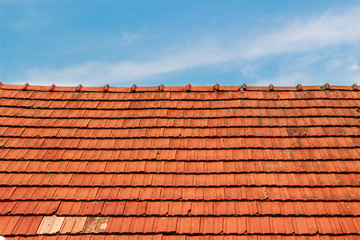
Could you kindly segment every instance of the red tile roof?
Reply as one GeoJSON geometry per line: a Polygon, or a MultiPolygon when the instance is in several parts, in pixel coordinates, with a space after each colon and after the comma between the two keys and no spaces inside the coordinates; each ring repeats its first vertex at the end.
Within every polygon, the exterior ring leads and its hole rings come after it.
{"type": "Polygon", "coordinates": [[[0,234],[10,239],[103,239],[112,240],[120,238],[139,240],[144,239],[174,240],[179,239],[252,239],[256,240],[285,239],[353,239],[360,236],[360,86],[308,86],[286,87],[216,86],[198,87],[189,85],[182,87],[109,87],[70,87],[19,85],[0,85],[0,234]]]}

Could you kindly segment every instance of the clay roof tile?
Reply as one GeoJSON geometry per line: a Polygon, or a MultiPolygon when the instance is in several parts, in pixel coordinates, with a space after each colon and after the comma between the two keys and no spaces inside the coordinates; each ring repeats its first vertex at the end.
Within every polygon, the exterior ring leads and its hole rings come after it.
{"type": "Polygon", "coordinates": [[[143,238],[168,239],[173,237],[207,239],[211,236],[217,239],[256,239],[304,237],[327,236],[351,237],[359,232],[359,212],[360,182],[358,114],[360,95],[357,85],[347,86],[332,85],[284,87],[271,85],[267,87],[249,86],[193,86],[189,84],[185,86],[125,87],[88,87],[80,85],[72,87],[0,84],[0,201],[0,232],[10,239],[31,236],[36,239],[89,239],[114,239],[118,234],[137,239],[143,238]]]}

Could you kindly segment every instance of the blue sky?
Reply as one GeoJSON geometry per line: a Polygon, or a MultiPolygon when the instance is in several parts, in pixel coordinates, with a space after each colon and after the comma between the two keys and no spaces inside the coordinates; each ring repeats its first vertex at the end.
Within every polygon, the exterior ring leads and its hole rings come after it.
{"type": "Polygon", "coordinates": [[[213,85],[217,83],[221,85],[262,85],[293,86],[299,83],[305,85],[317,85],[327,83],[341,85],[360,84],[360,0],[236,0],[170,0],[134,0],[128,1],[112,0],[0,0],[0,81],[6,84],[23,84],[27,82],[36,85],[55,85],[71,86],[81,84],[88,86],[130,86],[134,84],[140,86],[169,85],[213,85]]]}

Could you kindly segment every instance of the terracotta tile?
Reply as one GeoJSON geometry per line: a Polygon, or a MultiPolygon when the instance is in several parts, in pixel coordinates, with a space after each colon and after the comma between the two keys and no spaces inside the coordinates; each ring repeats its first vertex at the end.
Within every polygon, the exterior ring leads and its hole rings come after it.
{"type": "Polygon", "coordinates": [[[81,233],[84,228],[86,221],[87,217],[65,217],[64,221],[60,230],[60,233],[64,234],[67,233],[81,233]]]}
{"type": "MultiPolygon", "coordinates": [[[[169,183],[171,184],[171,182],[173,186],[192,186],[194,182],[196,182],[198,186],[202,184],[199,183],[199,181],[194,181],[194,176],[190,175],[171,175],[171,178],[168,180],[173,180],[169,183]]],[[[163,176],[164,182],[166,176],[163,176]]],[[[198,176],[197,176],[198,178],[200,177],[198,176]]]]}
{"type": "Polygon", "coordinates": [[[126,202],[124,210],[124,215],[144,215],[146,212],[148,202],[133,202],[127,201],[129,202],[126,202]]]}
{"type": "Polygon", "coordinates": [[[44,155],[43,155],[42,159],[47,160],[62,159],[63,154],[64,156],[65,150],[53,150],[47,149],[49,150],[44,151],[44,155]]]}
{"type": "Polygon", "coordinates": [[[247,222],[246,217],[224,217],[224,233],[227,234],[236,234],[243,233],[247,231],[247,222]]]}
{"type": "Polygon", "coordinates": [[[118,202],[105,202],[103,207],[102,210],[101,214],[104,215],[123,215],[125,207],[126,202],[125,201],[122,201],[118,202]]]}
{"type": "Polygon", "coordinates": [[[93,176],[92,174],[74,174],[71,176],[71,180],[69,184],[72,185],[77,185],[75,186],[82,185],[89,185],[93,176]]]}
{"type": "Polygon", "coordinates": [[[148,233],[153,232],[154,225],[155,219],[154,217],[134,217],[131,222],[131,224],[130,231],[134,233],[148,233]]]}
{"type": "Polygon", "coordinates": [[[33,199],[37,200],[41,199],[48,199],[50,200],[55,198],[54,196],[58,189],[59,188],[53,187],[39,187],[35,188],[29,188],[29,192],[28,190],[29,195],[26,196],[31,196],[27,199],[33,199]]]}
{"type": "Polygon", "coordinates": [[[31,185],[40,185],[44,184],[45,185],[49,185],[49,184],[52,179],[53,175],[51,174],[33,174],[31,178],[28,183],[31,185]]]}
{"type": "Polygon", "coordinates": [[[77,191],[83,191],[82,189],[74,188],[62,187],[58,187],[60,188],[57,188],[55,193],[54,194],[53,198],[56,199],[74,199],[72,198],[81,199],[77,197],[76,196],[77,191]]]}
{"type": "Polygon", "coordinates": [[[8,165],[12,165],[12,162],[5,161],[1,161],[0,164],[0,170],[2,171],[6,171],[6,169],[10,166],[8,165]]]}
{"type": "Polygon", "coordinates": [[[91,202],[83,202],[80,209],[79,214],[80,215],[99,215],[102,211],[104,204],[104,202],[100,201],[95,201],[91,202]]]}
{"type": "Polygon", "coordinates": [[[108,162],[106,166],[105,172],[106,171],[111,171],[119,173],[120,172],[124,172],[125,170],[125,169],[127,162],[108,162]]]}
{"type": "Polygon", "coordinates": [[[179,202],[175,202],[171,201],[169,205],[169,210],[168,214],[171,215],[190,215],[191,213],[192,202],[183,201],[179,202]]]}
{"type": "Polygon", "coordinates": [[[27,217],[20,217],[20,218],[12,232],[12,234],[17,235],[31,235],[35,234],[41,222],[43,217],[41,216],[29,216],[27,217]]]}
{"type": "Polygon", "coordinates": [[[106,231],[112,233],[130,233],[130,228],[133,218],[131,217],[110,217],[106,231]]]}
{"type": "Polygon", "coordinates": [[[27,167],[28,167],[29,163],[30,162],[18,161],[16,162],[11,162],[11,164],[8,162],[10,166],[8,166],[6,170],[10,172],[12,171],[21,172],[25,172],[27,167]]]}
{"type": "Polygon", "coordinates": [[[357,218],[351,218],[353,217],[345,218],[341,218],[339,217],[338,219],[340,223],[340,226],[342,230],[342,232],[347,234],[358,233],[360,228],[359,221],[359,219],[357,218]]]}
{"type": "MultiPolygon", "coordinates": [[[[137,186],[148,186],[152,185],[153,180],[154,182],[155,175],[143,174],[133,174],[135,175],[123,176],[125,177],[131,178],[131,183],[128,185],[137,186]]],[[[161,185],[160,183],[159,185],[161,185]]]]}
{"type": "Polygon", "coordinates": [[[329,202],[329,203],[322,202],[314,203],[309,202],[305,202],[301,204],[301,210],[305,213],[311,215],[322,215],[328,211],[325,209],[325,205],[329,205],[332,206],[332,210],[336,211],[337,214],[339,214],[339,211],[336,205],[334,207],[333,203],[329,202]]]}
{"type": "Polygon", "coordinates": [[[121,188],[119,191],[117,198],[117,199],[130,200],[138,199],[140,198],[141,190],[143,189],[139,188],[121,188]]]}
{"type": "Polygon", "coordinates": [[[32,187],[33,188],[23,187],[24,188],[20,187],[15,188],[5,188],[4,190],[10,191],[6,193],[8,193],[8,194],[3,196],[3,199],[22,200],[31,199],[34,193],[37,189],[38,188],[32,187]]]}
{"type": "Polygon", "coordinates": [[[196,216],[197,215],[214,215],[214,203],[212,202],[192,202],[191,207],[191,214],[196,216]]]}
{"type": "Polygon", "coordinates": [[[273,215],[281,215],[282,213],[281,204],[278,202],[258,202],[257,205],[259,213],[260,214],[261,214],[268,215],[266,214],[273,215]]]}
{"type": "Polygon", "coordinates": [[[132,177],[133,179],[134,174],[115,174],[117,175],[113,175],[112,183],[110,183],[114,186],[127,186],[131,185],[132,177]]]}
{"type": "Polygon", "coordinates": [[[174,200],[181,199],[183,194],[181,188],[162,188],[161,193],[161,194],[160,198],[164,200],[174,200]]]}
{"type": "Polygon", "coordinates": [[[225,198],[225,188],[206,188],[204,191],[204,199],[207,200],[224,200],[225,198]]]}
{"type": "Polygon", "coordinates": [[[83,150],[65,150],[62,156],[60,157],[64,160],[80,160],[83,153],[83,150]]]}
{"type": "Polygon", "coordinates": [[[240,199],[247,199],[246,192],[247,192],[247,188],[243,187],[239,187],[235,188],[231,187],[233,188],[226,188],[224,189],[225,195],[225,199],[229,200],[240,199]]]}
{"type": "Polygon", "coordinates": [[[271,232],[277,234],[290,234],[294,233],[293,223],[292,223],[291,219],[284,217],[271,217],[270,220],[270,224],[271,232]]]}
{"type": "Polygon", "coordinates": [[[84,161],[83,162],[77,161],[71,161],[71,162],[69,161],[67,165],[66,171],[77,172],[84,172],[86,168],[88,162],[84,161]]]}
{"type": "MultiPolygon", "coordinates": [[[[15,174],[17,175],[12,174],[8,174],[7,173],[3,174],[0,174],[0,183],[3,185],[7,185],[7,184],[12,177],[14,180],[14,185],[17,185],[23,181],[27,181],[31,178],[32,175],[28,174],[30,175],[15,174]],[[23,180],[22,179],[23,175],[25,179],[23,180]]],[[[10,182],[13,183],[13,181],[10,182]]]]}
{"type": "Polygon", "coordinates": [[[81,154],[81,159],[86,160],[90,160],[88,161],[93,160],[100,159],[102,152],[101,150],[84,150],[82,156],[81,154]]]}
{"type": "Polygon", "coordinates": [[[269,217],[247,217],[247,231],[248,233],[259,234],[264,233],[271,233],[270,225],[270,221],[269,217]]]}
{"type": "Polygon", "coordinates": [[[105,232],[107,228],[109,220],[109,217],[87,217],[83,230],[84,233],[98,233],[105,232]]]}
{"type": "Polygon", "coordinates": [[[144,161],[140,162],[128,162],[126,166],[126,171],[131,172],[144,172],[145,168],[145,166],[146,162],[144,161]]]}
{"type": "Polygon", "coordinates": [[[146,214],[149,215],[167,215],[169,211],[169,208],[170,202],[162,201],[160,202],[149,202],[147,203],[146,214]]]}
{"type": "Polygon", "coordinates": [[[339,218],[331,217],[323,217],[319,218],[316,218],[316,222],[318,227],[319,233],[326,234],[332,233],[335,234],[339,234],[343,233],[340,223],[338,219],[339,218]]]}
{"type": "Polygon", "coordinates": [[[14,214],[33,214],[34,211],[38,204],[38,202],[18,202],[12,210],[11,213],[14,214]]]}
{"type": "Polygon", "coordinates": [[[246,194],[246,199],[265,199],[269,196],[266,196],[269,194],[268,190],[264,187],[247,187],[245,188],[246,194]]]}
{"type": "Polygon", "coordinates": [[[14,202],[0,202],[0,214],[5,215],[11,212],[12,212],[12,210],[15,206],[18,203],[14,202]]]}
{"type": "MultiPolygon", "coordinates": [[[[282,215],[296,215],[305,214],[305,209],[303,208],[304,204],[304,202],[280,202],[282,210],[282,215]]],[[[316,209],[317,203],[311,202],[309,202],[309,203],[310,205],[314,205],[316,209]]],[[[274,203],[276,203],[275,201],[274,203]]]]}
{"type": "Polygon", "coordinates": [[[66,171],[68,164],[68,162],[60,161],[62,162],[58,161],[60,162],[48,162],[47,168],[46,166],[47,171],[52,172],[62,172],[66,171]]]}
{"type": "MultiPolygon", "coordinates": [[[[144,240],[148,239],[153,240],[161,240],[163,239],[163,235],[161,234],[157,234],[155,235],[139,235],[137,239],[140,240],[144,240]]],[[[134,237],[137,237],[135,236],[132,237],[135,239],[134,237]]]]}
{"type": "Polygon", "coordinates": [[[20,218],[20,216],[1,216],[0,219],[0,231],[2,235],[11,235],[20,218]]]}
{"type": "Polygon", "coordinates": [[[189,237],[191,236],[179,235],[164,235],[162,239],[165,240],[183,240],[191,238],[189,237]]]}
{"type": "Polygon", "coordinates": [[[113,188],[99,188],[98,193],[97,191],[96,199],[102,200],[106,200],[117,199],[117,197],[119,193],[120,188],[116,188],[117,187],[113,188]]]}
{"type": "Polygon", "coordinates": [[[176,231],[178,218],[174,217],[156,217],[155,220],[153,228],[153,232],[158,233],[175,233],[176,231]]]}
{"type": "Polygon", "coordinates": [[[77,188],[76,191],[77,189],[75,196],[72,197],[76,199],[77,200],[88,200],[95,199],[99,190],[99,188],[77,188]]]}
{"type": "Polygon", "coordinates": [[[176,231],[179,234],[193,234],[200,233],[200,217],[179,217],[178,219],[176,231]]]}
{"type": "Polygon", "coordinates": [[[61,202],[61,203],[57,212],[57,214],[62,215],[79,215],[79,214],[82,209],[82,202],[61,202]]]}
{"type": "MultiPolygon", "coordinates": [[[[93,239],[96,240],[94,239],[105,240],[109,240],[120,239],[121,236],[113,235],[91,235],[91,238],[89,239],[93,239]]],[[[131,237],[135,240],[138,239],[138,236],[133,236],[131,237]]]]}
{"type": "Polygon", "coordinates": [[[6,239],[11,239],[16,240],[14,239],[19,240],[26,240],[24,239],[31,240],[42,240],[46,237],[42,236],[36,236],[32,237],[18,237],[8,238],[6,239]]]}
{"type": "Polygon", "coordinates": [[[46,216],[44,217],[43,217],[40,225],[36,233],[39,234],[51,234],[58,233],[63,223],[65,218],[64,217],[50,216],[46,216]]]}
{"type": "MultiPolygon", "coordinates": [[[[239,215],[254,215],[259,213],[259,210],[257,206],[256,202],[234,202],[235,210],[236,214],[239,215]]],[[[230,210],[231,212],[233,211],[231,210],[230,210]]],[[[262,203],[261,201],[260,203],[262,203]]]]}
{"type": "Polygon", "coordinates": [[[316,223],[315,218],[311,217],[295,217],[297,218],[293,218],[293,223],[294,229],[296,234],[315,234],[318,230],[317,221],[316,223]]]}
{"type": "Polygon", "coordinates": [[[61,201],[39,201],[34,211],[32,212],[35,214],[50,215],[56,213],[58,208],[59,208],[60,202],[61,201]]]}
{"type": "Polygon", "coordinates": [[[224,220],[222,217],[201,217],[200,226],[200,233],[205,234],[218,234],[223,232],[224,228],[223,224],[224,220]]]}
{"type": "Polygon", "coordinates": [[[112,179],[113,176],[109,174],[95,174],[92,178],[90,184],[90,185],[95,186],[107,186],[111,185],[112,179]]]}

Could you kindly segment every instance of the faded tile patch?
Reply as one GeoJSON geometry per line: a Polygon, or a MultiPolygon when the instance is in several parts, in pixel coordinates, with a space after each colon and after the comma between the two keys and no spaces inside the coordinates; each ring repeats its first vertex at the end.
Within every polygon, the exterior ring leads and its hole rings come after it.
{"type": "Polygon", "coordinates": [[[83,233],[95,233],[104,232],[106,229],[108,224],[109,218],[110,217],[88,217],[83,230],[83,233]]]}
{"type": "Polygon", "coordinates": [[[63,225],[60,231],[60,233],[64,234],[65,233],[81,233],[84,228],[86,221],[87,217],[66,217],[64,221],[63,225]]]}
{"type": "Polygon", "coordinates": [[[50,216],[47,216],[43,217],[42,221],[38,229],[37,234],[51,234],[58,233],[64,221],[65,217],[50,216]]]}

